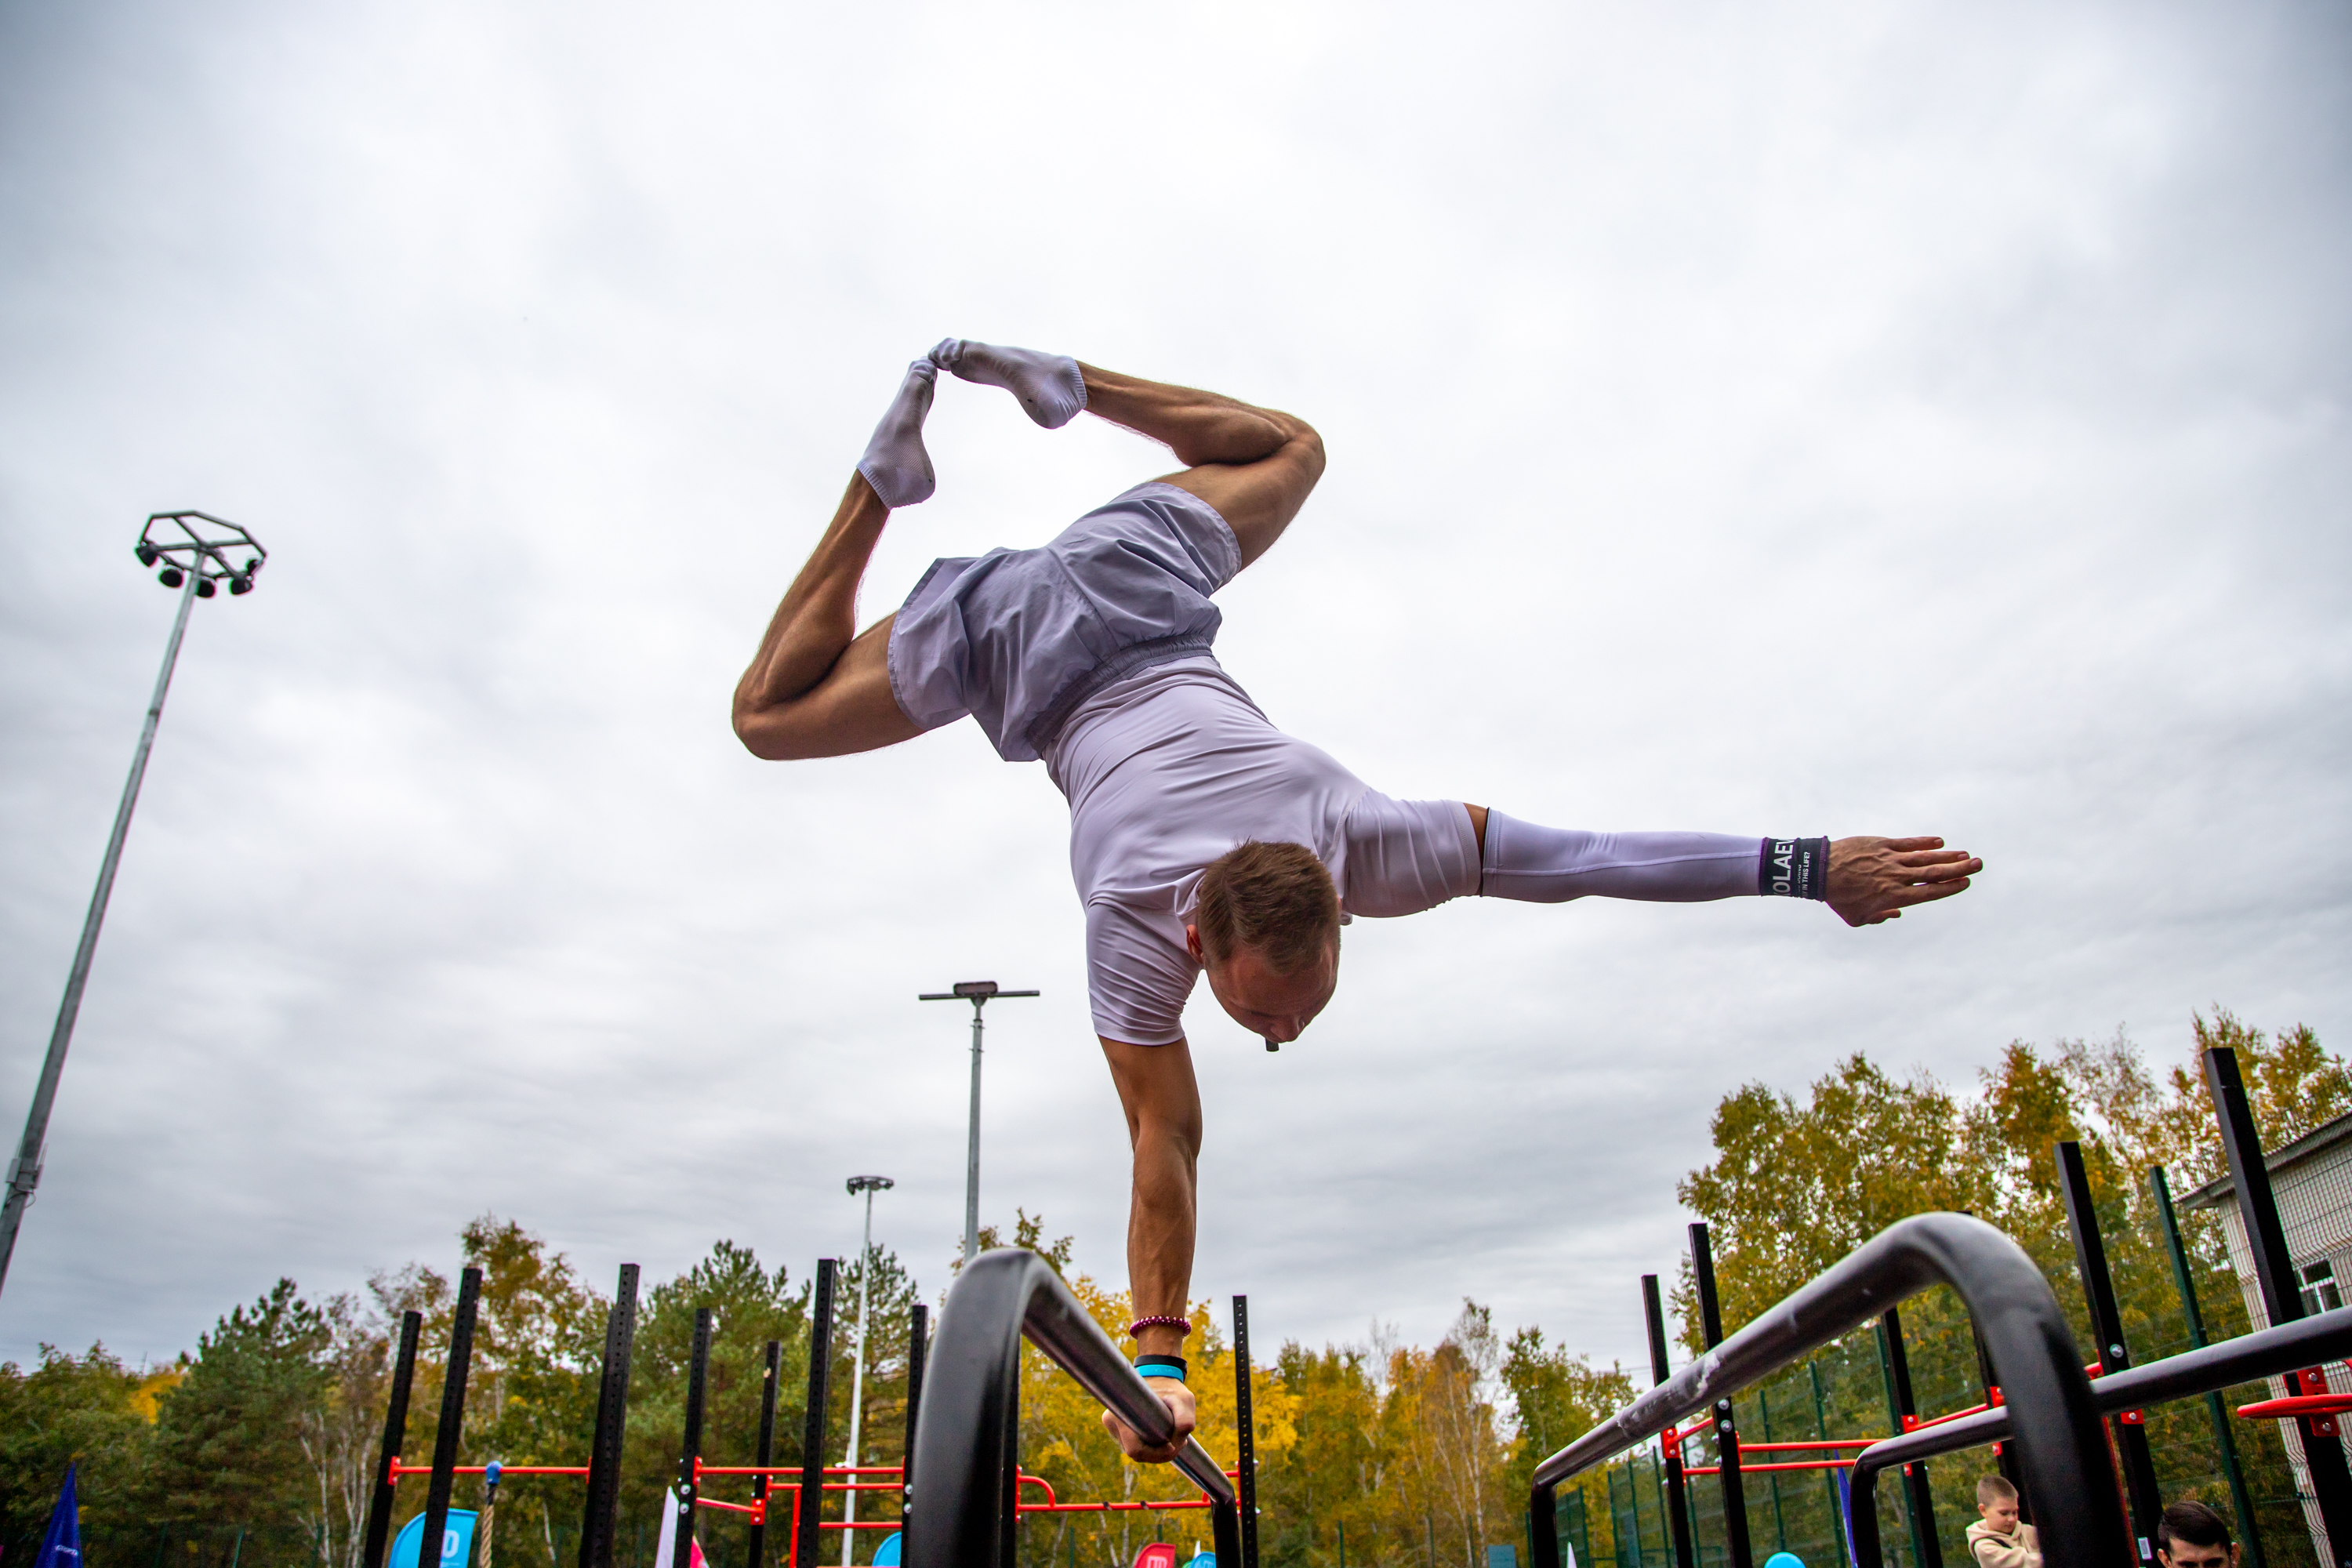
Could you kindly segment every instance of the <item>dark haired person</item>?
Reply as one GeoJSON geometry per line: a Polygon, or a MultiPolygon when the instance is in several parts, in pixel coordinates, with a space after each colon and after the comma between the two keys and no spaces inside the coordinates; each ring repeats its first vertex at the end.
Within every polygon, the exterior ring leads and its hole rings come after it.
{"type": "MultiPolygon", "coordinates": [[[[1180,1016],[1201,973],[1227,1014],[1272,1046],[1296,1039],[1332,997],[1347,920],[1411,914],[1466,894],[1553,903],[1590,895],[1677,902],[1761,894],[1819,899],[1853,926],[1897,918],[1904,908],[1962,891],[1982,863],[1933,837],[1779,838],[1682,832],[1604,834],[1545,827],[1459,801],[1398,801],[1370,788],[1326,752],[1277,731],[1211,652],[1222,618],[1211,596],[1280,538],[1323,472],[1321,438],[1296,416],[1020,350],[949,339],[910,367],[826,531],[782,601],[733,698],[735,732],[754,754],[775,761],[838,755],[889,746],[970,714],[1007,761],[1042,760],[1071,806],[1071,866],[1086,913],[1091,1013],[1128,1119],[1134,1158],[1129,1264],[1137,1339],[1182,1438],[1193,1422],[1181,1357],[1192,1252],[1201,1110],[1180,1016]],[[855,595],[890,510],[928,499],[935,479],[920,435],[940,371],[1013,392],[1036,423],[1054,429],[1086,411],[1168,445],[1184,468],[1114,497],[1041,547],[935,561],[897,612],[858,634],[855,595]]],[[[1171,1456],[1112,1424],[1129,1454],[1154,1460],[1171,1456]]]]}
{"type": "Polygon", "coordinates": [[[2238,1568],[2239,1552],[2228,1523],[2214,1509],[2196,1501],[2180,1501],[2167,1507],[2160,1516],[2156,1547],[2162,1568],[2238,1568]]]}
{"type": "Polygon", "coordinates": [[[1967,1528],[1966,1538],[1976,1568],[2043,1568],[2036,1527],[2021,1521],[2018,1491],[2005,1477],[1996,1473],[1979,1477],[1975,1491],[1981,1519],[1967,1528]]]}

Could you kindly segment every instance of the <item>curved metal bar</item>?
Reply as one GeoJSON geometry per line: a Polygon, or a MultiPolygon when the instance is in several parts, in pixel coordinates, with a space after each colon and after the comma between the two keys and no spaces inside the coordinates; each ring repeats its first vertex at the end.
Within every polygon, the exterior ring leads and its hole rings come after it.
{"type": "Polygon", "coordinates": [[[1981,1334],[2010,1405],[2021,1467],[2039,1517],[2048,1560],[2085,1565],[2126,1563],[2129,1540],[2109,1456],[2078,1348],[2048,1282],[2020,1247],[1990,1226],[1964,1215],[1931,1213],[1898,1221],[1685,1368],[1537,1467],[1530,1496],[1530,1522],[1541,1542],[1557,1486],[1763,1378],[1931,1285],[1948,1284],[1961,1296],[1981,1334]]]}
{"type": "MultiPolygon", "coordinates": [[[[2262,1377],[2280,1374],[2337,1358],[2352,1347],[2352,1307],[2345,1307],[2113,1373],[2090,1384],[2095,1405],[2104,1415],[2197,1395],[2262,1377]]],[[[1877,1568],[1882,1556],[1874,1486],[1878,1473],[1894,1467],[2008,1438],[2011,1433],[2010,1410],[2005,1406],[1885,1439],[1857,1455],[1853,1473],[1852,1505],[1853,1540],[1858,1568],[1877,1568]]]]}
{"type": "MultiPolygon", "coordinates": [[[[1024,1333],[1118,1417],[1150,1441],[1165,1442],[1174,1432],[1167,1408],[1046,1262],[1026,1248],[999,1248],[982,1253],[963,1268],[950,1293],[929,1350],[915,1439],[915,1482],[908,1493],[904,1546],[908,1568],[1013,1568],[999,1561],[1012,1491],[1006,1481],[1017,1430],[1019,1347],[1024,1333]]],[[[1188,1438],[1174,1464],[1212,1499],[1215,1550],[1222,1563],[1240,1562],[1234,1487],[1198,1442],[1188,1438]]]]}

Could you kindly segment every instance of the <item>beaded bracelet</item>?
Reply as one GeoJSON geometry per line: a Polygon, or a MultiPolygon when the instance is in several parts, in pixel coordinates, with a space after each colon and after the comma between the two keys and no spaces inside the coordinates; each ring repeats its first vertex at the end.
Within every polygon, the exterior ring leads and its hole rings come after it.
{"type": "Polygon", "coordinates": [[[1192,1327],[1187,1318],[1169,1315],[1156,1315],[1139,1318],[1130,1324],[1127,1334],[1131,1338],[1139,1337],[1141,1331],[1147,1328],[1158,1326],[1171,1327],[1180,1330],[1180,1337],[1189,1335],[1192,1327]]]}

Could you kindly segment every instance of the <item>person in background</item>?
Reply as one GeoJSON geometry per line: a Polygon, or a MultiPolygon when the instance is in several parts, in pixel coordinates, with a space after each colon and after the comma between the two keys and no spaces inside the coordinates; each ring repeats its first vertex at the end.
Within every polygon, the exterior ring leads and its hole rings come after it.
{"type": "Polygon", "coordinates": [[[1995,1473],[1979,1479],[1976,1493],[1981,1519],[1968,1528],[1967,1540],[1977,1568],[2042,1568],[2042,1561],[2036,1528],[2021,1521],[2017,1489],[2007,1479],[1995,1473]]]}
{"type": "Polygon", "coordinates": [[[2163,1568],[2238,1568],[2239,1549],[2233,1541],[2229,1524],[2216,1510],[2200,1502],[2183,1500],[2164,1509],[2158,1529],[2157,1552],[2163,1568]]]}

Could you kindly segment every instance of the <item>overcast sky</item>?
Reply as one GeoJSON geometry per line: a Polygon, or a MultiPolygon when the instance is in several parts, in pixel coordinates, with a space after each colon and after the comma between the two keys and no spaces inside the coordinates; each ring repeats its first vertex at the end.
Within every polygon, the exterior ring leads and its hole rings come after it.
{"type": "MultiPolygon", "coordinates": [[[[1562,826],[1943,834],[1990,863],[1963,900],[1861,933],[1810,906],[1479,905],[1350,928],[1339,996],[1303,1041],[1271,1057],[1199,995],[1188,1018],[1207,1108],[1197,1295],[1251,1294],[1261,1339],[1360,1340],[1376,1317],[1428,1343],[1469,1295],[1601,1359],[1641,1355],[1636,1275],[1676,1267],[1679,1175],[1707,1160],[1710,1110],[1746,1080],[1798,1090],[1851,1051],[1968,1084],[2009,1040],[2129,1033],[2168,1061],[2205,1005],[2351,1041],[2352,543],[2352,16],[2339,4],[813,5],[0,5],[0,1116],[12,1141],[46,1040],[173,603],[129,552],[147,512],[195,506],[247,524],[273,552],[258,593],[197,605],[58,1106],[46,1178],[0,1301],[0,1356],[51,1342],[164,1359],[282,1273],[323,1294],[412,1258],[454,1268],[457,1228],[488,1209],[544,1234],[604,1289],[624,1259],[665,1278],[729,1237],[793,1269],[857,1245],[850,1173],[890,1173],[876,1230],[937,1291],[961,1228],[967,1014],[914,996],[979,976],[1045,993],[991,1010],[983,1215],[1040,1211],[1097,1274],[1123,1276],[1124,1128],[1088,1028],[1063,803],[1038,765],[1004,765],[969,723],[872,756],[783,766],[749,758],[726,724],[730,687],[909,359],[949,333],[1034,346],[1295,410],[1326,435],[1329,475],[1281,547],[1227,591],[1221,658],[1273,717],[1393,795],[1464,797],[1562,826]]],[[[1035,542],[1168,459],[1097,420],[1043,433],[1003,395],[946,382],[930,421],[939,496],[893,518],[863,608],[891,609],[933,556],[1035,542]]]]}

